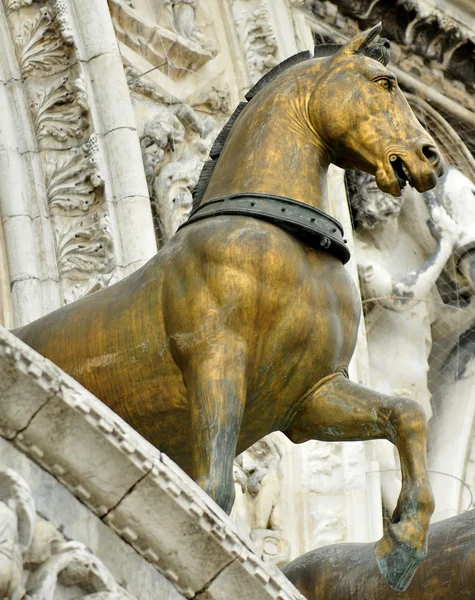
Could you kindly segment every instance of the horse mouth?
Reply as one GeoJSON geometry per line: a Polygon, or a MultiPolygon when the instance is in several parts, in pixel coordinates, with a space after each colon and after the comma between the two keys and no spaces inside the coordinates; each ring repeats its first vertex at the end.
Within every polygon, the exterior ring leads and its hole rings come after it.
{"type": "Polygon", "coordinates": [[[404,188],[408,182],[412,187],[415,187],[411,174],[409,170],[402,159],[395,155],[390,156],[390,163],[398,183],[400,190],[404,189],[404,188]]]}

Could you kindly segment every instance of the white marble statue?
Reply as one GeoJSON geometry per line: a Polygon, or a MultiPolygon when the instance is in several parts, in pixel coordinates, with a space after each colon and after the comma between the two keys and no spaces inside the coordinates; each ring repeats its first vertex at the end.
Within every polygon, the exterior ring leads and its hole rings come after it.
{"type": "Polygon", "coordinates": [[[266,558],[279,566],[283,566],[290,559],[290,546],[283,533],[284,525],[279,508],[279,499],[281,492],[282,481],[280,466],[284,449],[280,447],[278,439],[273,436],[268,436],[255,444],[236,459],[234,471],[234,477],[237,490],[237,499],[233,511],[233,518],[243,532],[248,528],[247,532],[266,558]]]}
{"type": "Polygon", "coordinates": [[[203,34],[196,23],[197,0],[164,0],[165,11],[169,16],[173,18],[173,29],[180,35],[208,50],[215,50],[216,45],[214,41],[203,34]]]}
{"type": "MultiPolygon", "coordinates": [[[[436,282],[458,243],[461,235],[461,228],[438,202],[433,192],[420,194],[411,188],[404,191],[400,199],[390,198],[379,190],[371,176],[357,173],[351,176],[351,202],[357,222],[356,254],[363,298],[371,375],[371,383],[374,389],[389,395],[410,397],[422,404],[429,419],[432,414],[428,384],[428,359],[432,344],[431,323],[434,319],[434,292],[436,282]]],[[[378,443],[378,458],[382,472],[383,497],[386,506],[391,512],[395,507],[400,485],[398,477],[399,471],[392,446],[382,441],[378,443]]]]}

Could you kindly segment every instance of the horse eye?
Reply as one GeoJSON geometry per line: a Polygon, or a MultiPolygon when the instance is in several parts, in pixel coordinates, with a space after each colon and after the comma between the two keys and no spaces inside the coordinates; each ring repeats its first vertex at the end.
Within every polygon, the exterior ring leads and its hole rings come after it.
{"type": "Polygon", "coordinates": [[[377,81],[377,82],[383,89],[387,90],[391,90],[392,88],[392,82],[387,78],[382,78],[377,81]]]}

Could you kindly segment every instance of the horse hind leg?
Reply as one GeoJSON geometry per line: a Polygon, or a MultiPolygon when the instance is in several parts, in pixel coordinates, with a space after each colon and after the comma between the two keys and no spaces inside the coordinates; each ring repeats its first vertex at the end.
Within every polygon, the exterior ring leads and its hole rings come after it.
{"type": "Polygon", "coordinates": [[[228,332],[218,336],[206,351],[196,351],[186,357],[182,371],[187,390],[191,422],[191,435],[193,440],[192,477],[216,502],[229,515],[234,503],[235,492],[233,478],[233,465],[245,402],[247,384],[246,371],[246,354],[245,345],[228,332]]]}
{"type": "Polygon", "coordinates": [[[293,442],[300,443],[313,439],[325,441],[360,441],[378,439],[387,439],[397,447],[401,459],[402,486],[397,505],[390,525],[382,538],[376,545],[376,557],[379,569],[391,587],[403,592],[409,584],[419,563],[425,558],[427,551],[427,532],[431,515],[434,509],[434,502],[428,476],[426,453],[427,424],[423,407],[410,399],[389,397],[358,385],[338,374],[310,394],[286,433],[293,442]]]}

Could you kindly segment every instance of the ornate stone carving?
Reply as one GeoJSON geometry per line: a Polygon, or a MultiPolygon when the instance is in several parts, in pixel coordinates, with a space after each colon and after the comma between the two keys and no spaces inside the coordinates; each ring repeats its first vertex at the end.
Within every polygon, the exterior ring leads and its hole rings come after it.
{"type": "Polygon", "coordinates": [[[11,469],[1,469],[0,474],[0,595],[11,600],[21,600],[26,597],[31,600],[53,600],[56,596],[57,588],[71,587],[83,590],[84,595],[73,597],[99,600],[133,600],[133,597],[121,588],[101,561],[96,557],[82,544],[66,540],[49,522],[37,518],[33,496],[28,485],[21,476],[11,469]]]}
{"type": "Polygon", "coordinates": [[[36,516],[34,502],[29,488],[24,480],[11,469],[1,469],[0,474],[0,595],[4,598],[9,598],[13,600],[21,600],[25,592],[22,584],[23,574],[22,553],[31,545],[36,516]]]}
{"type": "Polygon", "coordinates": [[[220,112],[228,115],[231,111],[231,102],[229,85],[226,82],[220,85],[218,84],[213,85],[196,96],[192,102],[193,107],[200,106],[208,109],[212,112],[220,112]]]}
{"type": "Polygon", "coordinates": [[[141,140],[142,154],[153,207],[157,221],[158,234],[162,243],[167,241],[187,218],[192,206],[192,192],[197,184],[202,166],[206,159],[212,140],[211,132],[215,121],[210,117],[201,118],[190,106],[178,104],[170,107],[162,105],[158,106],[154,118],[146,124],[141,140]]]}
{"type": "Polygon", "coordinates": [[[131,600],[133,597],[121,588],[101,561],[90,552],[83,544],[76,542],[54,541],[53,546],[53,552],[29,577],[27,585],[27,592],[31,600],[53,600],[58,587],[81,587],[86,594],[78,597],[78,600],[131,600]]]}
{"type": "Polygon", "coordinates": [[[258,79],[266,72],[278,63],[278,46],[274,29],[271,24],[268,8],[265,0],[259,0],[259,2],[233,2],[233,12],[241,39],[243,44],[247,66],[250,78],[254,83],[258,79]]]}
{"type": "Polygon", "coordinates": [[[73,45],[74,43],[74,34],[68,11],[67,4],[65,0],[52,0],[52,4],[54,15],[55,23],[59,30],[64,41],[68,44],[73,45]]]}
{"type": "Polygon", "coordinates": [[[89,107],[84,83],[81,77],[76,78],[71,84],[67,75],[55,81],[53,85],[41,92],[39,97],[33,108],[36,113],[34,126],[38,140],[50,136],[60,142],[64,142],[71,138],[81,139],[88,125],[87,114],[89,107]]]}
{"type": "Polygon", "coordinates": [[[5,8],[7,14],[13,11],[15,11],[21,8],[26,6],[30,6],[32,4],[33,0],[4,0],[5,8]]]}
{"type": "Polygon", "coordinates": [[[63,295],[66,303],[72,302],[89,293],[108,286],[112,281],[115,264],[114,250],[108,215],[102,206],[102,188],[104,183],[99,171],[98,148],[97,138],[94,134],[86,144],[54,156],[47,156],[45,160],[45,169],[46,183],[50,213],[53,217],[57,244],[57,256],[59,272],[63,280],[63,295]]]}
{"type": "Polygon", "coordinates": [[[306,469],[308,473],[308,489],[313,498],[309,502],[314,527],[311,532],[310,548],[314,548],[329,544],[341,542],[345,540],[347,532],[347,523],[345,517],[345,501],[343,495],[345,484],[345,479],[343,471],[342,443],[311,442],[308,449],[306,469]]]}
{"type": "Polygon", "coordinates": [[[137,94],[145,96],[158,103],[164,102],[165,99],[164,94],[160,88],[144,77],[141,76],[140,71],[127,60],[123,59],[124,70],[126,75],[128,86],[131,92],[135,92],[137,94]]]}
{"type": "Polygon", "coordinates": [[[39,163],[29,171],[38,176],[42,172],[44,178],[38,188],[46,189],[47,208],[55,239],[62,300],[77,299],[78,295],[105,286],[111,278],[115,263],[104,195],[104,182],[99,172],[99,147],[92,120],[86,88],[87,67],[78,59],[72,23],[69,13],[68,4],[65,0],[50,0],[45,7],[45,2],[14,2],[7,0],[9,10],[18,10],[28,3],[32,7],[9,17],[8,24],[12,31],[21,75],[28,80],[23,89],[31,110],[33,130],[28,136],[35,137],[39,151],[39,163]]]}
{"type": "Polygon", "coordinates": [[[82,219],[71,219],[58,235],[59,266],[62,275],[73,271],[83,278],[89,278],[95,274],[99,274],[112,269],[113,261],[113,245],[109,229],[108,216],[96,213],[89,224],[82,219]]]}
{"type": "Polygon", "coordinates": [[[97,192],[104,184],[98,168],[98,155],[97,140],[96,136],[91,136],[89,142],[80,147],[72,149],[56,158],[50,157],[46,158],[45,163],[46,184],[49,206],[51,214],[75,215],[88,212],[99,200],[97,192]]]}
{"type": "Polygon", "coordinates": [[[161,3],[160,9],[152,14],[133,9],[119,0],[108,0],[117,38],[148,61],[152,67],[160,69],[168,76],[174,78],[185,77],[189,71],[195,71],[215,56],[217,52],[215,42],[204,35],[196,25],[196,0],[167,0],[161,3]]]}
{"type": "Polygon", "coordinates": [[[34,71],[47,72],[52,71],[55,67],[67,65],[69,59],[64,46],[64,40],[59,33],[55,23],[48,8],[44,7],[38,11],[37,16],[31,20],[24,21],[22,25],[21,31],[17,37],[16,44],[19,60],[19,64],[21,72],[24,77],[30,76],[34,71]]]}
{"type": "Polygon", "coordinates": [[[166,241],[172,237],[180,225],[186,221],[192,207],[192,193],[198,182],[203,162],[199,157],[191,156],[182,158],[167,164],[160,169],[153,182],[153,201],[157,212],[162,239],[166,241]]]}
{"type": "Polygon", "coordinates": [[[197,0],[165,0],[165,7],[171,7],[173,14],[174,28],[178,34],[201,46],[203,49],[207,49],[212,51],[216,50],[214,41],[206,37],[199,28],[196,23],[197,0]]]}
{"type": "Polygon", "coordinates": [[[250,530],[250,537],[256,543],[264,558],[281,567],[290,560],[290,545],[283,532],[284,524],[279,513],[278,503],[281,490],[281,482],[279,470],[283,452],[278,443],[272,436],[268,436],[240,455],[236,461],[235,477],[244,495],[243,508],[246,514],[250,530]]]}
{"type": "Polygon", "coordinates": [[[254,79],[259,75],[270,69],[278,63],[277,54],[278,48],[274,31],[269,22],[268,17],[268,12],[264,7],[250,14],[248,19],[244,28],[246,52],[246,57],[251,77],[254,79]]]}

